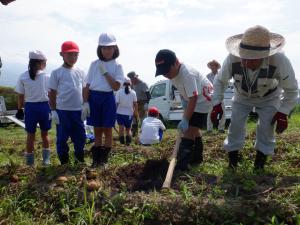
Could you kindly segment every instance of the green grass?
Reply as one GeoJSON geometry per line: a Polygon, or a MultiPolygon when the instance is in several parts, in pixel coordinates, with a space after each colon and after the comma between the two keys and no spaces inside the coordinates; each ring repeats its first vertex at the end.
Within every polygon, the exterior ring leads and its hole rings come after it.
{"type": "MultiPolygon", "coordinates": [[[[253,172],[253,163],[255,156],[253,141],[255,137],[255,121],[249,120],[245,146],[241,152],[244,159],[239,163],[238,170],[234,173],[227,169],[227,156],[222,149],[222,144],[227,134],[221,134],[203,135],[205,152],[203,164],[192,167],[189,172],[174,174],[171,190],[152,190],[148,192],[139,191],[131,192],[129,186],[130,174],[126,177],[118,177],[121,169],[129,168],[134,165],[141,165],[150,159],[160,159],[170,155],[175,144],[176,132],[173,125],[165,132],[163,142],[159,145],[148,147],[141,146],[134,144],[128,149],[116,142],[113,153],[106,169],[97,169],[97,180],[101,182],[101,186],[99,190],[92,192],[88,191],[85,181],[85,171],[90,168],[90,155],[85,156],[87,165],[73,164],[61,167],[54,151],[51,157],[52,166],[45,168],[41,166],[41,140],[37,131],[36,156],[36,168],[30,168],[24,165],[23,155],[26,135],[23,129],[12,124],[0,127],[0,224],[107,224],[122,225],[189,224],[277,224],[300,224],[300,112],[298,107],[291,116],[288,130],[277,136],[276,155],[269,158],[264,172],[253,172]],[[61,186],[56,184],[56,178],[61,175],[66,176],[69,180],[61,186]],[[19,182],[11,182],[12,175],[18,175],[19,182]]],[[[51,142],[51,149],[55,150],[55,129],[50,132],[51,142]]],[[[92,144],[87,144],[86,149],[90,148],[92,144]]]]}

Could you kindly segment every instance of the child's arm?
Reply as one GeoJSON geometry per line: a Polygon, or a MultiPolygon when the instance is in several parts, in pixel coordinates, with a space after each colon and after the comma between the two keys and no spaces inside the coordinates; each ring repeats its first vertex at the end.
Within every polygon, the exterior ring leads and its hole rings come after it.
{"type": "Polygon", "coordinates": [[[83,100],[84,104],[86,102],[88,102],[89,92],[89,88],[90,84],[86,84],[86,87],[83,87],[83,93],[82,91],[83,96],[83,100]]]}
{"type": "Polygon", "coordinates": [[[56,110],[56,99],[57,91],[53,89],[50,89],[49,96],[49,103],[51,110],[56,110]]]}
{"type": "Polygon", "coordinates": [[[100,63],[100,70],[102,74],[105,78],[106,80],[114,91],[120,90],[119,89],[121,85],[120,82],[116,81],[111,75],[112,74],[108,73],[104,65],[100,63]]]}
{"type": "Polygon", "coordinates": [[[24,94],[20,94],[19,92],[18,97],[18,110],[21,110],[24,106],[24,97],[25,99],[24,94]]]}

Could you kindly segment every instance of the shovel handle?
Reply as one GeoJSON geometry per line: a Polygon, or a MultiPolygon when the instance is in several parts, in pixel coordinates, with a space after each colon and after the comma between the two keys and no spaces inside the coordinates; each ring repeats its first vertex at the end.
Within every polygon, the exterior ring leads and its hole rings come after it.
{"type": "Polygon", "coordinates": [[[170,188],[171,183],[173,175],[174,170],[176,165],[177,160],[176,160],[179,147],[181,140],[181,132],[178,132],[178,133],[175,146],[173,150],[173,151],[169,165],[165,180],[164,181],[162,188],[170,188]]]}

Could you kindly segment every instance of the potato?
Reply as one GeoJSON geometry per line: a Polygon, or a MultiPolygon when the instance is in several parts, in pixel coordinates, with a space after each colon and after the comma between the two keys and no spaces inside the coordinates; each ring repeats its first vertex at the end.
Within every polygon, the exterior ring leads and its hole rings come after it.
{"type": "Polygon", "coordinates": [[[68,181],[68,178],[64,176],[60,176],[56,178],[56,183],[59,185],[61,185],[67,181],[68,181]]]}
{"type": "Polygon", "coordinates": [[[87,185],[87,189],[90,191],[94,191],[99,189],[101,185],[99,181],[92,180],[88,182],[87,185]]]}

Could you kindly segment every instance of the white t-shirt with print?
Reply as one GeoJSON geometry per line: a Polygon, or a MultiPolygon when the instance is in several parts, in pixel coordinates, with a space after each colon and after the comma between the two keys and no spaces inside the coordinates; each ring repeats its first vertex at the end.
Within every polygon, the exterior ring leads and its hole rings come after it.
{"type": "Polygon", "coordinates": [[[20,94],[24,94],[25,100],[25,102],[44,102],[49,100],[48,95],[48,90],[49,74],[45,73],[42,71],[38,71],[36,76],[34,80],[31,79],[28,71],[27,71],[20,75],[20,76],[17,82],[17,84],[15,88],[15,91],[20,94]]]}
{"type": "Polygon", "coordinates": [[[115,59],[105,62],[98,59],[98,60],[93,61],[90,66],[86,79],[86,83],[90,85],[89,89],[91,90],[98,91],[108,92],[113,91],[113,90],[103,74],[101,73],[100,68],[100,63],[103,64],[108,73],[118,82],[122,85],[124,80],[124,75],[122,65],[118,63],[115,59]]]}
{"type": "Polygon", "coordinates": [[[126,115],[132,116],[134,111],[133,108],[134,110],[133,106],[134,102],[137,102],[137,98],[136,93],[135,91],[129,88],[130,91],[129,94],[126,94],[125,91],[125,87],[124,87],[117,91],[116,96],[117,110],[117,114],[126,115]]]}
{"type": "Polygon", "coordinates": [[[69,110],[74,111],[81,110],[82,108],[83,99],[82,94],[82,90],[85,85],[85,76],[84,72],[77,68],[73,68],[69,69],[62,66],[55,70],[52,71],[49,84],[49,88],[57,91],[56,102],[56,108],[62,110],[69,110]]]}
{"type": "Polygon", "coordinates": [[[189,97],[198,96],[196,107],[194,112],[208,113],[210,109],[212,104],[211,99],[212,97],[213,87],[211,83],[205,76],[201,75],[198,71],[191,67],[185,64],[181,64],[178,74],[171,80],[172,84],[176,87],[181,95],[185,101],[189,101],[189,97]]]}
{"type": "Polygon", "coordinates": [[[165,130],[166,129],[164,125],[161,120],[158,119],[153,117],[147,117],[143,120],[141,128],[141,133],[139,139],[142,144],[150,144],[159,143],[159,129],[165,130]]]}

